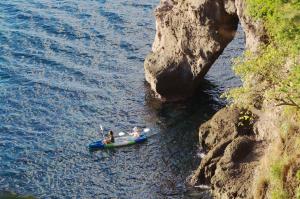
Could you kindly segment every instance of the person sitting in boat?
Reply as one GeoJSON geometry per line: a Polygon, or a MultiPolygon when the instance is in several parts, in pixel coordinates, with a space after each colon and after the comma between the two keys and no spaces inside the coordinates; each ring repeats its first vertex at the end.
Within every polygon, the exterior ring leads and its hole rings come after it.
{"type": "Polygon", "coordinates": [[[133,132],[130,134],[135,137],[139,137],[140,136],[140,132],[139,128],[135,127],[133,128],[133,132]]]}
{"type": "Polygon", "coordinates": [[[106,144],[114,143],[114,138],[113,131],[110,130],[108,133],[107,137],[104,139],[103,143],[106,144]]]}

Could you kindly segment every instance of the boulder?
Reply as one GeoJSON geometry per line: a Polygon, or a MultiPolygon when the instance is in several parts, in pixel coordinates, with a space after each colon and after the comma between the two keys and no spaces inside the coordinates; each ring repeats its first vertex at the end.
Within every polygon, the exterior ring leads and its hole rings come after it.
{"type": "Polygon", "coordinates": [[[252,192],[253,192],[252,184],[254,176],[255,169],[259,163],[258,158],[262,156],[261,149],[264,146],[259,142],[258,142],[253,139],[246,136],[242,136],[233,140],[227,147],[223,155],[220,159],[216,166],[215,175],[211,178],[212,190],[213,193],[216,198],[222,198],[226,199],[235,198],[253,198],[252,192]]]}
{"type": "Polygon", "coordinates": [[[220,141],[226,138],[231,138],[231,139],[237,136],[238,135],[237,126],[239,119],[240,112],[238,108],[233,108],[225,107],[219,111],[208,121],[202,124],[199,129],[199,141],[201,144],[201,146],[207,150],[209,150],[216,146],[220,141]]]}
{"type": "MultiPolygon", "coordinates": [[[[200,142],[203,148],[208,152],[203,158],[198,168],[189,180],[190,185],[205,184],[211,185],[213,195],[217,198],[252,198],[252,185],[254,173],[260,158],[263,154],[263,150],[265,146],[262,141],[256,140],[256,137],[253,131],[253,123],[248,121],[243,120],[245,113],[254,117],[257,117],[248,111],[241,110],[235,107],[225,107],[219,111],[208,121],[200,126],[199,133],[200,142]]],[[[254,118],[253,122],[256,121],[254,118]]]]}
{"type": "Polygon", "coordinates": [[[202,124],[199,129],[199,139],[201,146],[207,150],[209,150],[216,146],[220,141],[229,139],[233,139],[239,135],[249,135],[253,134],[253,124],[241,119],[245,111],[237,108],[238,107],[225,107],[219,111],[208,121],[202,124]]]}
{"type": "Polygon", "coordinates": [[[197,170],[194,173],[194,174],[189,181],[189,184],[194,186],[195,185],[200,182],[202,184],[209,184],[210,182],[210,180],[214,174],[216,167],[216,165],[220,159],[223,155],[225,150],[228,145],[232,140],[228,139],[230,140],[225,140],[221,142],[217,145],[211,150],[208,153],[201,161],[201,163],[197,170]]]}

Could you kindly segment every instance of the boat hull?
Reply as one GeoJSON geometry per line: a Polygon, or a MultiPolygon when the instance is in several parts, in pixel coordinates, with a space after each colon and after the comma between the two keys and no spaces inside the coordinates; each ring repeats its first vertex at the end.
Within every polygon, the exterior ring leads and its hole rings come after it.
{"type": "Polygon", "coordinates": [[[104,145],[103,140],[98,140],[100,141],[93,142],[90,144],[88,146],[89,149],[99,149],[114,148],[126,146],[133,145],[139,143],[141,143],[147,140],[147,136],[146,135],[142,135],[138,137],[128,136],[116,137],[114,143],[105,144],[104,145]]]}

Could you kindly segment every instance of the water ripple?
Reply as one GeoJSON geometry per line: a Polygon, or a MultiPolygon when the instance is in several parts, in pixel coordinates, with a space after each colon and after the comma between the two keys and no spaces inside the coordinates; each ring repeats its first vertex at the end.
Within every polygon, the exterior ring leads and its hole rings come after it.
{"type": "Polygon", "coordinates": [[[185,179],[196,166],[199,160],[194,158],[197,147],[197,126],[208,118],[226,102],[219,99],[219,94],[229,87],[238,85],[239,81],[231,72],[229,68],[231,58],[238,55],[242,51],[243,39],[240,35],[228,49],[208,77],[199,91],[198,96],[184,103],[175,104],[171,103],[163,104],[153,99],[148,87],[144,81],[143,63],[145,55],[150,51],[155,32],[153,11],[159,0],[148,1],[118,0],[113,1],[99,0],[41,0],[14,0],[0,2],[0,149],[0,190],[16,192],[22,194],[31,194],[39,198],[183,198],[188,191],[183,183],[185,179]],[[98,132],[99,124],[116,131],[127,130],[137,125],[150,127],[154,130],[146,143],[130,147],[107,151],[89,152],[85,145],[102,136],[98,132]],[[221,81],[226,81],[226,87],[221,81]]]}

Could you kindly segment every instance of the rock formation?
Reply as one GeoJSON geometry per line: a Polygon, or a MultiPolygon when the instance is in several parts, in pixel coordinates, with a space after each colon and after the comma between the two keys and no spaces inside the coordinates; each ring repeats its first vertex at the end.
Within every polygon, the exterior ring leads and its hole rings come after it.
{"type": "Polygon", "coordinates": [[[261,42],[265,42],[266,40],[262,26],[258,22],[254,22],[244,14],[244,0],[176,0],[161,0],[160,5],[155,9],[156,23],[156,34],[151,53],[147,57],[144,64],[145,72],[145,76],[156,96],[162,100],[173,101],[184,99],[192,95],[201,82],[201,80],[224,49],[234,37],[239,21],[244,29],[246,36],[246,46],[251,50],[255,51],[261,42]]]}
{"type": "MultiPolygon", "coordinates": [[[[283,121],[292,119],[282,117],[283,109],[269,101],[263,101],[261,106],[253,108],[251,115],[252,120],[245,119],[245,111],[234,107],[227,107],[221,110],[209,121],[201,125],[199,132],[200,143],[207,152],[194,174],[189,181],[191,185],[207,184],[211,186],[212,195],[218,198],[271,198],[272,186],[275,186],[268,173],[274,161],[271,157],[275,155],[281,159],[281,154],[289,154],[290,158],[285,164],[281,187],[285,187],[289,196],[295,196],[295,189],[300,190],[300,177],[295,174],[300,171],[300,154],[296,153],[299,147],[299,140],[300,128],[298,123],[289,122],[293,128],[285,135],[280,135],[283,121]]],[[[239,22],[245,32],[246,48],[253,52],[257,52],[261,44],[268,43],[268,38],[262,22],[254,20],[246,14],[246,0],[162,0],[155,12],[157,30],[151,53],[147,57],[145,61],[145,76],[155,94],[162,100],[172,101],[184,99],[192,95],[211,66],[234,36],[239,22]]]]}
{"type": "MultiPolygon", "coordinates": [[[[208,152],[202,160],[200,165],[189,182],[193,185],[198,184],[210,184],[212,189],[212,194],[217,198],[253,198],[253,191],[252,186],[254,178],[253,174],[259,163],[259,161],[264,154],[265,142],[256,138],[258,137],[254,131],[254,122],[250,122],[246,120],[241,119],[242,111],[236,108],[227,107],[216,113],[214,117],[199,128],[199,134],[202,145],[208,152]]],[[[251,114],[254,119],[256,117],[251,114]]]]}
{"type": "Polygon", "coordinates": [[[232,107],[225,107],[218,112],[208,121],[200,126],[199,131],[200,144],[207,152],[203,158],[198,168],[189,180],[189,184],[198,186],[204,184],[210,185],[212,195],[216,198],[228,199],[235,198],[262,198],[272,198],[274,193],[272,186],[273,181],[270,181],[270,170],[279,153],[279,159],[285,159],[284,174],[282,178],[283,185],[286,189],[286,195],[280,198],[292,198],[296,195],[295,191],[300,187],[300,182],[297,178],[296,174],[300,169],[300,165],[299,144],[294,144],[299,142],[299,137],[300,129],[299,124],[292,123],[286,135],[282,137],[281,131],[284,121],[290,121],[289,119],[282,117],[283,109],[268,102],[263,105],[265,109],[261,110],[253,109],[253,113],[247,112],[251,119],[244,119],[245,111],[232,107]],[[290,158],[282,155],[285,153],[289,154],[290,158]]]}
{"type": "Polygon", "coordinates": [[[191,96],[201,80],[229,42],[233,39],[238,25],[238,19],[236,14],[229,9],[230,5],[226,6],[226,3],[222,0],[189,0],[185,1],[181,0],[162,0],[155,12],[156,20],[156,28],[157,30],[151,53],[147,57],[145,61],[145,73],[146,79],[150,84],[152,89],[158,97],[164,100],[179,100],[191,96]]]}

